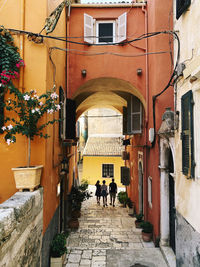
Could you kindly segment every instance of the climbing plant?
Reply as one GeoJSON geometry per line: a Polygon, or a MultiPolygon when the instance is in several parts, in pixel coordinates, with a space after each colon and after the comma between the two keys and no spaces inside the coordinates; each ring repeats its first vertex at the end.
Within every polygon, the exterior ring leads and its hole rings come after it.
{"type": "MultiPolygon", "coordinates": [[[[20,66],[24,66],[24,63],[18,51],[18,47],[15,46],[13,38],[8,30],[6,29],[2,26],[0,26],[0,103],[4,102],[4,97],[5,89],[9,87],[9,85],[12,85],[12,80],[18,78],[19,76],[19,72],[20,66]]],[[[0,132],[2,133],[1,127],[3,126],[4,122],[4,109],[2,105],[0,105],[0,132]]]]}

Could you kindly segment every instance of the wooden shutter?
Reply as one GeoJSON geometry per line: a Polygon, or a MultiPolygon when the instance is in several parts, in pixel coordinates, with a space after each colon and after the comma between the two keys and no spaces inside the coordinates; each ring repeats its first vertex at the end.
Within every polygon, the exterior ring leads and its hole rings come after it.
{"type": "Polygon", "coordinates": [[[66,135],[66,139],[75,139],[76,137],[76,106],[75,101],[70,99],[66,99],[66,135]]]}
{"type": "Polygon", "coordinates": [[[64,107],[65,109],[64,102],[64,92],[62,87],[60,85],[59,90],[59,103],[61,103],[61,109],[59,111],[59,137],[60,139],[64,139],[64,107]]]}
{"type": "Polygon", "coordinates": [[[123,166],[121,168],[121,183],[124,185],[129,185],[130,183],[130,168],[123,166]]]}
{"type": "Polygon", "coordinates": [[[129,99],[127,102],[127,134],[131,134],[132,133],[131,128],[131,95],[129,99]]]}
{"type": "Polygon", "coordinates": [[[176,0],[176,19],[180,19],[179,18],[183,13],[184,12],[187,10],[191,3],[191,0],[176,0]]]}
{"type": "Polygon", "coordinates": [[[124,13],[118,17],[118,40],[116,41],[121,42],[125,40],[126,40],[127,36],[127,12],[124,13]]]}
{"type": "Polygon", "coordinates": [[[194,160],[194,147],[193,126],[193,97],[192,92],[191,90],[181,97],[181,105],[182,125],[182,131],[181,135],[182,143],[182,170],[183,174],[188,176],[189,177],[194,177],[194,169],[195,165],[194,160]]]}
{"type": "Polygon", "coordinates": [[[138,133],[142,133],[142,105],[140,101],[137,97],[133,96],[131,96],[131,133],[135,134],[138,133]]]}
{"type": "Polygon", "coordinates": [[[127,107],[123,107],[123,135],[126,135],[127,133],[127,107]]]}
{"type": "Polygon", "coordinates": [[[91,44],[94,43],[94,28],[93,24],[94,20],[93,17],[85,13],[84,14],[84,41],[91,44]]]}

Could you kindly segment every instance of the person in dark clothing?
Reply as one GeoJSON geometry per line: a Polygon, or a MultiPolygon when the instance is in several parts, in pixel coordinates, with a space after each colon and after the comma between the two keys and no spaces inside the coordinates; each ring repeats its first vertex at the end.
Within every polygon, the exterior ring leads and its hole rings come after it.
{"type": "Polygon", "coordinates": [[[117,192],[117,185],[114,181],[114,178],[113,178],[111,183],[109,185],[110,201],[110,205],[114,205],[112,206],[115,207],[115,200],[117,192]]]}
{"type": "Polygon", "coordinates": [[[96,190],[95,194],[97,199],[97,204],[100,204],[101,190],[101,188],[100,181],[98,180],[95,185],[96,186],[96,190]]]}

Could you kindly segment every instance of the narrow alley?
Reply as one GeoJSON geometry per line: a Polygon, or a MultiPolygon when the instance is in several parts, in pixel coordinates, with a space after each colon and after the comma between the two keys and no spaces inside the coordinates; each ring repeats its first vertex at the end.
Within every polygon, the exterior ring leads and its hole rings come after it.
{"type": "Polygon", "coordinates": [[[128,215],[127,209],[122,207],[116,199],[116,207],[109,206],[109,195],[108,198],[108,207],[103,208],[102,201],[100,206],[96,204],[96,200],[94,194],[95,186],[89,186],[89,191],[93,191],[93,197],[83,203],[81,214],[79,221],[79,230],[71,232],[67,240],[67,245],[68,251],[64,266],[69,267],[163,267],[168,266],[165,261],[159,248],[155,248],[153,242],[142,242],[141,229],[137,229],[134,224],[135,218],[128,215]]]}

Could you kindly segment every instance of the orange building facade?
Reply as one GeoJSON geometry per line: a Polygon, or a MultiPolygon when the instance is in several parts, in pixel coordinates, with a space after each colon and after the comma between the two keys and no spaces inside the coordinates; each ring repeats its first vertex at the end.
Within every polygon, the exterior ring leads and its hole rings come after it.
{"type": "Polygon", "coordinates": [[[160,1],[153,1],[146,3],[97,5],[91,4],[84,5],[78,4],[73,4],[67,22],[67,33],[70,41],[67,45],[67,62],[68,66],[67,95],[76,102],[76,114],[77,118],[84,112],[91,108],[98,107],[106,107],[116,109],[122,113],[124,118],[124,129],[125,139],[130,139],[130,145],[125,146],[129,158],[125,162],[130,172],[130,183],[127,187],[127,192],[135,204],[137,213],[142,212],[145,218],[154,224],[154,241],[159,240],[160,230],[160,195],[159,142],[157,134],[153,135],[154,140],[149,141],[154,129],[156,134],[162,122],[162,115],[167,107],[173,107],[173,89],[169,88],[166,92],[157,97],[154,105],[155,115],[155,121],[153,117],[153,103],[152,98],[163,90],[170,79],[172,67],[171,56],[171,47],[172,37],[168,34],[160,32],[172,29],[171,19],[172,1],[167,2],[164,8],[160,1]],[[145,34],[156,32],[156,36],[144,38],[145,34]],[[107,27],[111,27],[110,32],[104,32],[104,23],[107,27]],[[103,36],[109,36],[108,40],[103,36]]]}

